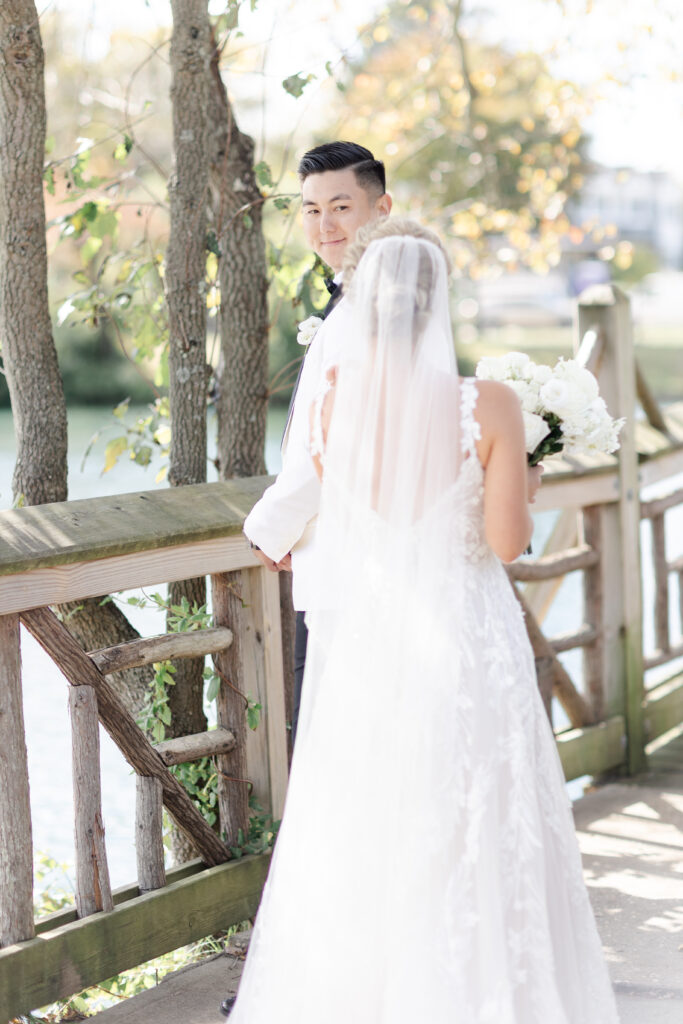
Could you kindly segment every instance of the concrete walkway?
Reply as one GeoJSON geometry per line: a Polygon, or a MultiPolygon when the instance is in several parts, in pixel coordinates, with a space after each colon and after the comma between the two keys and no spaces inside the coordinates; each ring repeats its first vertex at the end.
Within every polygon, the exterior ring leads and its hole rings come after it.
{"type": "MultiPolygon", "coordinates": [[[[651,771],[632,782],[611,783],[589,793],[575,805],[575,814],[586,879],[616,990],[622,1024],[683,1024],[683,735],[651,758],[651,771]]],[[[218,1024],[225,1019],[218,1012],[219,1001],[237,988],[242,961],[239,956],[223,955],[165,978],[158,987],[98,1015],[101,1024],[218,1024]]]]}

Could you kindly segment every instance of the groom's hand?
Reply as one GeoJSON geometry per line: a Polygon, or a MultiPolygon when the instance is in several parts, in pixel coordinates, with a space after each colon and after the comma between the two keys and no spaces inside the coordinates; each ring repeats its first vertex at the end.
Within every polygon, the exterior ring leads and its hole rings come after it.
{"type": "MultiPolygon", "coordinates": [[[[261,549],[255,546],[252,546],[252,552],[255,558],[268,570],[274,572],[279,572],[283,566],[282,562],[278,564],[267,556],[261,549]]],[[[286,558],[290,557],[288,554],[286,558]]]]}

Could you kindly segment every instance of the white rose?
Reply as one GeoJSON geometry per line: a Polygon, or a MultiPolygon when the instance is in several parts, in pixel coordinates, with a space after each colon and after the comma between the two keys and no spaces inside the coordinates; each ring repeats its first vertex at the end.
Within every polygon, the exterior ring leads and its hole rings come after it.
{"type": "Polygon", "coordinates": [[[502,357],[507,370],[507,375],[516,378],[524,378],[528,370],[530,362],[529,356],[524,353],[513,351],[502,357]]]}
{"type": "Polygon", "coordinates": [[[534,367],[534,377],[533,375],[534,382],[540,386],[546,383],[552,377],[552,371],[550,367],[544,364],[535,364],[534,367]]]}
{"type": "Polygon", "coordinates": [[[476,378],[484,380],[504,381],[507,372],[502,358],[498,357],[483,357],[478,363],[475,372],[476,378]]]}
{"type": "Polygon", "coordinates": [[[532,454],[544,439],[550,432],[548,425],[544,419],[540,416],[523,410],[522,414],[523,416],[525,436],[525,444],[527,453],[532,454]]]}
{"type": "Polygon", "coordinates": [[[584,367],[580,366],[575,360],[569,360],[559,359],[552,374],[557,378],[564,379],[584,393],[587,401],[592,401],[598,398],[599,392],[598,383],[594,375],[584,367]]]}
{"type": "Polygon", "coordinates": [[[540,400],[544,407],[562,419],[569,418],[583,411],[588,403],[585,394],[573,382],[559,378],[554,375],[541,387],[539,393],[540,400]]]}
{"type": "Polygon", "coordinates": [[[514,390],[520,400],[523,410],[528,413],[537,413],[539,410],[539,390],[535,385],[523,380],[517,380],[514,379],[505,381],[506,385],[514,390]]]}
{"type": "Polygon", "coordinates": [[[323,322],[322,318],[315,316],[311,316],[298,324],[297,342],[304,347],[310,344],[317,331],[323,322]]]}

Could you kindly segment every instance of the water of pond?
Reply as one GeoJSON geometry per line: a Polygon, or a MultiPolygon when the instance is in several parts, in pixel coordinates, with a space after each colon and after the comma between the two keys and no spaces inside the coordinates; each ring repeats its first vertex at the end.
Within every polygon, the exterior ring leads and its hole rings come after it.
{"type": "MultiPolygon", "coordinates": [[[[52,661],[26,633],[22,639],[25,721],[29,762],[34,848],[70,864],[73,859],[70,732],[67,703],[67,683],[52,661]]],[[[101,475],[105,442],[120,433],[120,426],[112,422],[108,409],[90,408],[69,411],[69,494],[72,499],[150,489],[167,485],[154,483],[161,462],[157,459],[145,469],[123,459],[111,472],[101,475]],[[92,436],[106,426],[83,465],[83,456],[92,436]]],[[[135,879],[134,826],[135,787],[131,771],[106,733],[101,729],[102,791],[110,872],[114,887],[135,879]]],[[[581,624],[581,573],[567,576],[543,628],[551,635],[571,630],[581,624]]],[[[0,507],[11,506],[11,479],[14,461],[14,440],[10,412],[0,409],[0,507]]],[[[269,416],[266,457],[269,472],[277,472],[280,466],[279,446],[285,415],[284,409],[276,409],[269,416]]],[[[159,612],[127,607],[127,613],[140,632],[148,636],[165,630],[159,612]]],[[[537,515],[533,545],[539,551],[554,522],[554,512],[537,515]]],[[[572,675],[580,675],[581,653],[570,652],[561,658],[572,675]]],[[[650,607],[653,593],[651,573],[645,573],[645,607],[650,607]]],[[[569,785],[573,798],[581,794],[581,780],[569,785]]],[[[556,725],[564,724],[562,710],[557,708],[556,725]]],[[[678,515],[672,533],[683,524],[678,515]]],[[[672,607],[677,607],[677,594],[672,593],[672,607]]],[[[646,615],[647,637],[653,635],[646,615]]]]}

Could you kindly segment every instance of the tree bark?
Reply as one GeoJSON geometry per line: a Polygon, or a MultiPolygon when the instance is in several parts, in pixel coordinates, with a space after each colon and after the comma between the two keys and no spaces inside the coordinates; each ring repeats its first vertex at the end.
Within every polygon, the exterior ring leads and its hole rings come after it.
{"type": "Polygon", "coordinates": [[[169,186],[170,206],[170,234],[167,253],[166,284],[170,330],[170,393],[172,430],[169,477],[172,486],[206,482],[206,403],[207,393],[205,280],[206,276],[206,200],[208,184],[208,78],[211,44],[207,0],[172,0],[173,32],[171,48],[173,127],[175,166],[169,186]]]}
{"type": "MultiPolygon", "coordinates": [[[[46,123],[44,88],[44,61],[37,11],[32,0],[13,0],[0,4],[0,340],[10,396],[17,443],[17,456],[13,481],[14,498],[30,505],[61,501],[67,499],[67,429],[66,406],[53,338],[48,301],[43,170],[46,123]]],[[[136,638],[138,634],[115,605],[101,606],[96,599],[63,608],[68,617],[69,628],[86,650],[136,638]]],[[[138,670],[122,674],[116,681],[127,707],[136,715],[140,710],[151,674],[138,670]]]]}
{"type": "MultiPolygon", "coordinates": [[[[170,235],[167,253],[166,282],[170,334],[169,349],[170,378],[169,389],[172,431],[168,482],[173,486],[206,482],[207,447],[206,418],[208,371],[206,359],[206,214],[208,187],[208,115],[211,36],[207,0],[172,0],[173,30],[171,45],[172,100],[175,167],[169,186],[170,208],[170,235]]],[[[203,659],[188,659],[174,663],[176,681],[168,696],[172,719],[168,734],[172,737],[206,731],[207,723],[203,710],[203,659]]],[[[206,582],[203,577],[169,585],[170,604],[179,605],[183,599],[200,606],[206,603],[206,582]]],[[[175,833],[172,841],[175,862],[181,862],[195,855],[182,836],[175,833]]]]}
{"type": "MultiPolygon", "coordinates": [[[[218,273],[221,299],[219,315],[220,356],[216,374],[217,446],[218,468],[221,479],[263,474],[266,470],[264,453],[267,409],[268,339],[269,322],[267,298],[268,283],[262,220],[263,198],[254,174],[254,145],[252,139],[240,131],[220,73],[219,54],[214,38],[211,66],[211,138],[210,153],[211,215],[219,247],[218,273]]],[[[283,662],[287,721],[291,721],[293,704],[295,619],[291,596],[291,574],[280,573],[283,662]]]]}
{"type": "Polygon", "coordinates": [[[220,358],[216,373],[217,445],[219,471],[221,479],[262,474],[266,471],[264,453],[267,406],[268,340],[267,275],[262,220],[263,198],[254,174],[254,144],[251,138],[239,130],[220,72],[218,51],[214,44],[211,66],[211,175],[211,208],[219,249],[218,272],[221,300],[219,315],[220,339],[220,358]]]}
{"type": "Polygon", "coordinates": [[[16,432],[17,456],[12,486],[15,499],[31,505],[67,499],[67,429],[65,401],[53,338],[48,302],[43,170],[46,124],[44,85],[44,59],[37,12],[33,0],[5,0],[0,6],[0,337],[16,432]]]}

